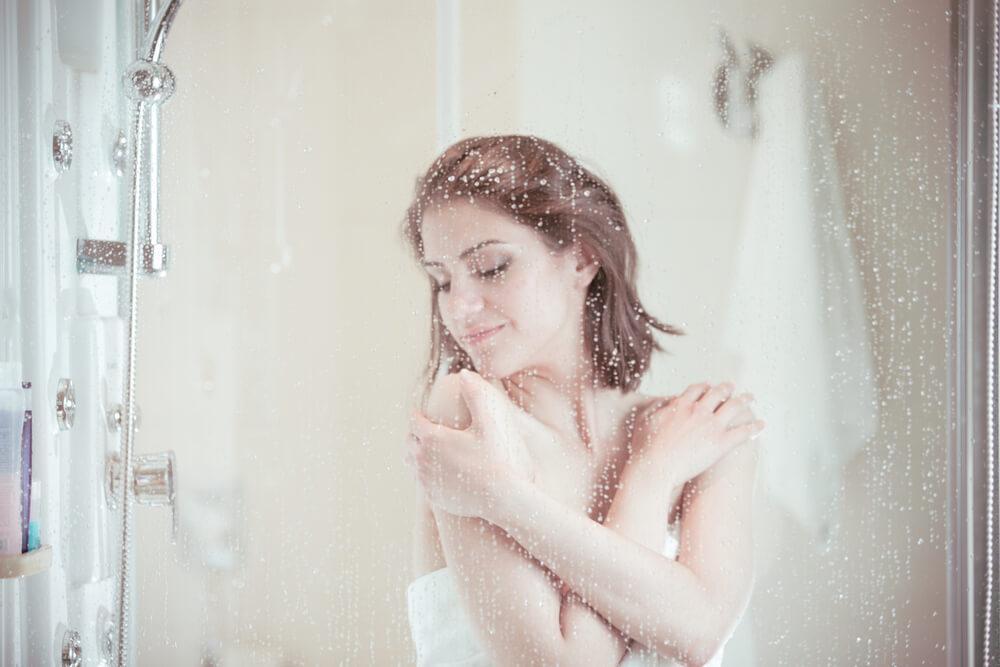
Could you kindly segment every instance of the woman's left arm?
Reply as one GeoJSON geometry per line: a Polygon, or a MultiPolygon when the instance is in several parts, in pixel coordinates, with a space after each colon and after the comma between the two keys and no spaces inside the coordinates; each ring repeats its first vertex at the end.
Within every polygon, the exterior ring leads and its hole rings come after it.
{"type": "Polygon", "coordinates": [[[571,510],[527,482],[516,486],[489,519],[504,530],[589,605],[622,632],[663,655],[699,666],[710,660],[728,638],[748,604],[753,584],[752,504],[760,441],[752,440],[735,448],[685,486],[683,480],[664,479],[661,473],[643,465],[627,468],[604,525],[571,510]],[[680,551],[676,562],[660,554],[666,537],[667,512],[680,488],[685,488],[680,551]]]}

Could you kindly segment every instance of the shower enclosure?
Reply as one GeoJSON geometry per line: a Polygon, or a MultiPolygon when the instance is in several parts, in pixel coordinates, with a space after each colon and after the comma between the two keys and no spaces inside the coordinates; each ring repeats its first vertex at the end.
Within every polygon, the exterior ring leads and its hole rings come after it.
{"type": "Polygon", "coordinates": [[[702,9],[660,3],[307,0],[301,3],[105,0],[11,0],[0,5],[0,399],[0,527],[33,539],[0,555],[0,664],[172,665],[407,664],[415,659],[406,610],[416,487],[402,463],[406,419],[427,356],[428,279],[410,260],[397,232],[417,177],[444,146],[470,135],[518,133],[545,136],[584,160],[620,194],[639,253],[638,287],[645,304],[689,333],[665,342],[641,390],[666,396],[695,381],[733,379],[757,395],[768,423],[754,504],[756,580],[752,602],[725,651],[725,664],[998,664],[996,189],[996,16],[994,2],[932,0],[917,3],[723,2],[702,9]]]}

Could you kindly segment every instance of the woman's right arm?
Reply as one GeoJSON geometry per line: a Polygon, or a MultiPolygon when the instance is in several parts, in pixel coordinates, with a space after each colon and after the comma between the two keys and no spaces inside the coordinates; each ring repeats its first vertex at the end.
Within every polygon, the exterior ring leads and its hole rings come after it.
{"type": "Polygon", "coordinates": [[[625,652],[627,639],[594,610],[572,595],[566,597],[564,610],[558,580],[503,530],[481,518],[457,516],[435,510],[443,547],[463,606],[480,642],[494,663],[500,665],[618,665],[625,652]],[[563,631],[560,615],[572,617],[572,624],[563,631]]]}
{"type": "Polygon", "coordinates": [[[431,506],[427,501],[419,485],[417,485],[416,494],[416,512],[414,528],[413,555],[412,567],[414,579],[448,566],[441,546],[435,519],[431,506]]]}
{"type": "MultiPolygon", "coordinates": [[[[483,647],[497,664],[524,665],[574,664],[617,665],[625,652],[627,639],[598,613],[570,594],[563,602],[558,580],[502,529],[481,518],[456,516],[432,507],[442,550],[453,575],[458,594],[483,647]],[[561,625],[561,616],[571,621],[564,630],[561,625]]],[[[446,376],[434,384],[426,411],[427,418],[456,428],[466,428],[470,422],[454,376],[446,376]]]]}

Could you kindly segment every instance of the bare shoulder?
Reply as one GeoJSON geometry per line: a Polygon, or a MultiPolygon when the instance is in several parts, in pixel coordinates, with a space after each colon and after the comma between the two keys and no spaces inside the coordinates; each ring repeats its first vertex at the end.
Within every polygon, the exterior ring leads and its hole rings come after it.
{"type": "MultiPolygon", "coordinates": [[[[623,402],[625,407],[623,411],[626,430],[632,429],[639,419],[643,419],[675,397],[674,395],[645,394],[637,391],[633,391],[623,396],[623,402]]],[[[681,517],[683,510],[683,490],[676,499],[667,516],[667,524],[673,524],[681,517]]],[[[632,442],[632,451],[635,452],[636,443],[632,442]]]]}
{"type": "Polygon", "coordinates": [[[636,391],[628,394],[624,398],[629,411],[633,415],[643,415],[654,411],[674,398],[674,395],[666,395],[646,394],[636,391]]]}
{"type": "MultiPolygon", "coordinates": [[[[739,485],[742,489],[752,491],[755,486],[759,461],[761,443],[759,438],[754,438],[746,441],[738,445],[692,481],[702,488],[706,488],[721,483],[729,485],[739,485]]],[[[753,409],[747,405],[750,421],[756,419],[753,409]]]]}

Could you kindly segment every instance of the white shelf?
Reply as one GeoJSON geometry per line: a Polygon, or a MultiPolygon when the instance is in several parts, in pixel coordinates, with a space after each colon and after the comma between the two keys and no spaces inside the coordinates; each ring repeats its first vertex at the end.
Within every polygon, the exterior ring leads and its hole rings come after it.
{"type": "Polygon", "coordinates": [[[13,555],[0,555],[0,579],[7,579],[28,576],[47,570],[51,566],[52,556],[52,549],[50,545],[43,545],[38,548],[26,553],[13,555]]]}

